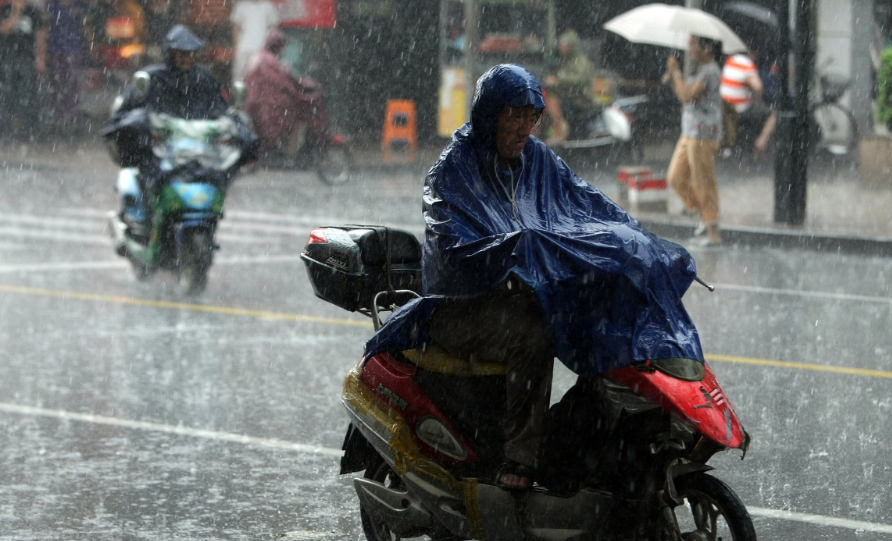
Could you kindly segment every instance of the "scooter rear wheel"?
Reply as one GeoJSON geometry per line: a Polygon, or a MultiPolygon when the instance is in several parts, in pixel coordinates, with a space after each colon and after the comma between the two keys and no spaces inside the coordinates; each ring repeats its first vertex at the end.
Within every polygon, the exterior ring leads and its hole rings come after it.
{"type": "Polygon", "coordinates": [[[332,185],[337,185],[345,183],[350,179],[353,167],[353,162],[352,155],[349,150],[345,145],[331,145],[323,150],[322,154],[318,157],[318,161],[316,165],[316,171],[319,177],[324,183],[332,185]]]}
{"type": "MultiPolygon", "coordinates": [[[[756,535],[752,520],[744,505],[734,491],[722,481],[705,474],[691,474],[676,480],[676,486],[679,497],[683,500],[683,504],[673,509],[681,534],[683,541],[756,541],[756,535]]],[[[665,535],[660,539],[671,539],[671,536],[665,535]]]]}

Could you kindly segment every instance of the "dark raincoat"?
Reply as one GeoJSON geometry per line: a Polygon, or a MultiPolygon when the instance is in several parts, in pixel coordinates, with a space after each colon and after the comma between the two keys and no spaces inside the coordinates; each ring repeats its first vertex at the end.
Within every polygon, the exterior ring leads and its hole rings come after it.
{"type": "MultiPolygon", "coordinates": [[[[577,374],[590,376],[644,360],[677,357],[704,360],[697,332],[680,299],[697,275],[693,259],[682,247],[652,235],[611,200],[581,179],[543,143],[531,135],[522,153],[522,170],[515,172],[517,220],[505,191],[495,178],[495,128],[498,112],[507,104],[516,105],[517,96],[531,95],[541,101],[541,90],[533,75],[521,67],[503,65],[492,69],[479,79],[469,122],[459,129],[426,177],[423,204],[426,227],[422,265],[424,297],[399,309],[367,344],[366,355],[412,348],[429,342],[428,319],[442,297],[473,298],[515,276],[533,288],[543,308],[558,358],[577,374]]],[[[504,174],[502,184],[510,186],[511,178],[504,174]]]]}
{"type": "Polygon", "coordinates": [[[131,110],[148,106],[155,113],[165,113],[175,117],[187,119],[216,119],[225,113],[228,107],[222,95],[222,87],[212,73],[205,67],[197,64],[188,72],[177,69],[171,59],[163,64],[152,65],[143,69],[151,76],[149,91],[144,101],[139,101],[133,98],[133,84],[129,85],[124,91],[122,105],[112,116],[109,124],[113,124],[125,116],[131,110]]]}

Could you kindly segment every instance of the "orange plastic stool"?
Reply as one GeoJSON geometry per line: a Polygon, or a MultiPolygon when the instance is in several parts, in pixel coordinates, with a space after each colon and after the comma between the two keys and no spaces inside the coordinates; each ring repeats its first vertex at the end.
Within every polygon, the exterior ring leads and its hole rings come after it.
{"type": "Polygon", "coordinates": [[[416,110],[414,100],[388,100],[386,109],[382,143],[384,162],[393,162],[397,161],[408,162],[415,162],[417,147],[416,122],[416,110]],[[394,147],[408,148],[408,152],[398,155],[393,152],[394,147]]]}

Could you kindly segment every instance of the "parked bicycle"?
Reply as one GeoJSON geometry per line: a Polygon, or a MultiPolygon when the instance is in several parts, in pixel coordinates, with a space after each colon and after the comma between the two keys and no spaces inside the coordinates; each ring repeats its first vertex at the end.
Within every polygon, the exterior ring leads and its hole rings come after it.
{"type": "Polygon", "coordinates": [[[812,154],[816,156],[824,155],[835,159],[840,158],[855,159],[857,155],[859,136],[856,121],[851,111],[839,102],[848,90],[850,83],[849,79],[838,74],[824,72],[818,77],[817,94],[817,101],[810,106],[810,146],[812,154]]]}
{"type": "Polygon", "coordinates": [[[841,105],[839,101],[848,89],[850,83],[847,79],[837,75],[824,74],[820,76],[819,101],[810,108],[813,148],[813,152],[824,152],[836,156],[846,156],[851,154],[857,149],[858,141],[858,132],[855,119],[851,111],[841,105]]]}

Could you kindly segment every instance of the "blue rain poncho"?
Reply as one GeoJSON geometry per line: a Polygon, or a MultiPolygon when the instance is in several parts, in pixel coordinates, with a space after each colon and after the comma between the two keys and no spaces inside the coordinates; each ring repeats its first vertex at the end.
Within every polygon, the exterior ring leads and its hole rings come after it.
{"type": "Polygon", "coordinates": [[[545,107],[540,87],[534,76],[521,66],[499,65],[491,69],[478,80],[470,121],[458,130],[426,177],[423,194],[423,208],[426,225],[422,266],[424,296],[398,309],[366,345],[366,356],[418,347],[430,341],[428,326],[430,315],[442,298],[476,298],[513,275],[533,288],[542,306],[558,358],[575,373],[589,376],[650,359],[681,357],[704,361],[698,334],[681,301],[696,275],[695,261],[682,247],[653,235],[605,195],[582,180],[542,142],[531,135],[522,152],[521,166],[510,175],[496,167],[496,119],[505,105],[545,107]]]}

